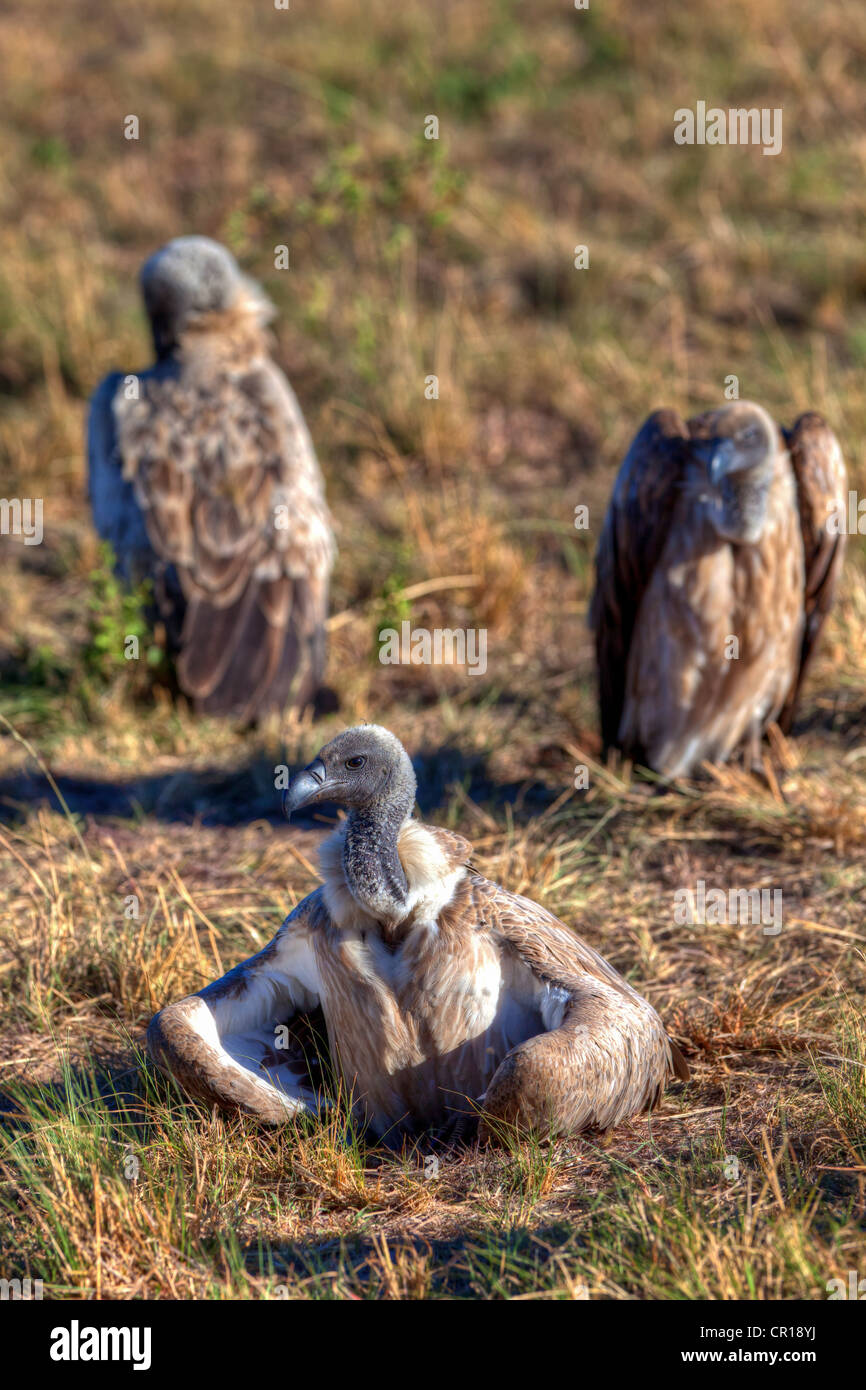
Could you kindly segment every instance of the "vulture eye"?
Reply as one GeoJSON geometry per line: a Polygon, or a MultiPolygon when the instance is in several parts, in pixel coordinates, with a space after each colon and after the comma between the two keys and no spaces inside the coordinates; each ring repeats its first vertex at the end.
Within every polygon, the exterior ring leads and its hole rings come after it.
{"type": "Polygon", "coordinates": [[[365,764],[367,760],[365,756],[359,755],[354,757],[347,759],[345,763],[346,769],[355,770],[362,768],[365,764]]]}

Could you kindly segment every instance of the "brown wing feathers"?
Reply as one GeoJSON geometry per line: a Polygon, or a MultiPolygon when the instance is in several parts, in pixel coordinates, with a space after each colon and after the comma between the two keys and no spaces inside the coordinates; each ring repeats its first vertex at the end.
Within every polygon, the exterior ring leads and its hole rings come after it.
{"type": "Polygon", "coordinates": [[[203,711],[251,717],[295,699],[311,700],[322,673],[330,548],[327,515],[315,476],[292,477],[307,460],[264,367],[236,374],[212,362],[182,361],[178,374],[143,376],[141,400],[116,402],[118,441],[125,476],[132,481],[158,566],[173,566],[186,604],[177,663],[180,686],[203,711]],[[290,529],[275,526],[275,500],[284,500],[290,529]]]}
{"type": "Polygon", "coordinates": [[[477,911],[506,949],[515,953],[537,978],[562,990],[567,997],[560,1027],[543,1032],[511,1051],[488,1087],[484,1105],[495,1115],[516,1120],[528,1109],[522,1091],[536,1091],[556,1100],[563,1128],[577,1130],[588,1126],[602,1129],[658,1104],[669,1075],[686,1081],[690,1075],[684,1057],[666,1035],[656,1012],[603,958],[543,907],[482,878],[467,885],[477,911]]]}
{"type": "Polygon", "coordinates": [[[311,606],[307,582],[284,577],[277,581],[251,582],[233,606],[225,609],[194,599],[187,607],[178,671],[184,689],[199,702],[203,713],[215,713],[229,708],[245,718],[292,702],[306,704],[313,699],[323,674],[322,605],[311,606]]]}
{"type": "Polygon", "coordinates": [[[805,621],[799,669],[778,721],[784,733],[790,732],[798,697],[822,627],[833,601],[843,561],[846,538],[844,526],[833,529],[829,519],[834,514],[845,517],[847,477],[840,447],[833,432],[818,413],[809,412],[800,416],[790,431],[784,432],[796,480],[805,562],[805,621]]]}
{"type": "MultiPolygon", "coordinates": [[[[712,415],[695,416],[686,423],[673,411],[657,411],[648,418],[633,442],[617,478],[596,554],[596,585],[590,612],[590,625],[595,631],[603,747],[617,746],[624,702],[627,662],[639,606],[673,522],[681,468],[689,440],[706,437],[712,415]]],[[[834,510],[843,514],[846,503],[846,472],[837,439],[821,417],[811,411],[801,416],[790,431],[783,431],[795,477],[805,562],[805,621],[799,669],[778,720],[783,730],[789,732],[802,682],[835,593],[846,539],[827,523],[834,510]]],[[[642,750],[632,748],[627,751],[641,759],[642,750]]]]}
{"type": "Polygon", "coordinates": [[[626,668],[633,630],[643,593],[660,554],[677,495],[683,446],[689,435],[685,424],[676,411],[660,410],[649,416],[634,440],[619,475],[603,527],[596,555],[597,580],[590,613],[590,625],[595,631],[603,746],[605,750],[616,745],[625,696],[626,668]]]}

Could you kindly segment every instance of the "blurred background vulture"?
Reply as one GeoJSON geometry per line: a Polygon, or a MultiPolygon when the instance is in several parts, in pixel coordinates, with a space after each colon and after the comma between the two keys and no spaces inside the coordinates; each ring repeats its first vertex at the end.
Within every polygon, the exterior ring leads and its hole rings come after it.
{"type": "Polygon", "coordinates": [[[843,558],[846,472],[838,440],[819,414],[804,413],[789,431],[779,428],[763,408],[740,401],[685,421],[674,410],[653,412],[634,439],[617,477],[596,554],[596,582],[589,619],[595,632],[603,742],[667,777],[687,775],[705,761],[723,762],[740,749],[754,767],[760,764],[760,736],[772,720],[788,733],[803,679],[833,597],[843,558]]]}
{"type": "Polygon", "coordinates": [[[334,550],[321,473],[300,408],[286,378],[271,359],[266,325],[274,311],[258,286],[242,274],[230,253],[205,237],[181,237],[161,249],[142,266],[141,284],[156,351],[156,364],[138,375],[110,374],[96,390],[91,403],[88,440],[90,494],[96,531],[113,547],[119,574],[130,584],[151,580],[154,620],[163,623],[180,688],[203,713],[231,715],[249,721],[291,703],[303,705],[315,700],[324,669],[328,584],[334,550]]]}

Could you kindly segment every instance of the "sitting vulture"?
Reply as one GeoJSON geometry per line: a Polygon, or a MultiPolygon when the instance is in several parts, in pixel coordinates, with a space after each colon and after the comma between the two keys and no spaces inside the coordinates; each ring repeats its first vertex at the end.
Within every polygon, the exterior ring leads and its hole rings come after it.
{"type": "Polygon", "coordinates": [[[846,471],[837,438],[817,413],[802,414],[790,431],[780,430],[762,407],[739,401],[684,422],[674,410],[659,410],[649,417],[633,441],[617,477],[596,555],[596,585],[590,611],[597,653],[603,743],[667,777],[686,776],[703,762],[723,762],[740,749],[754,768],[760,765],[760,736],[773,720],[789,733],[801,684],[833,597],[842,562],[845,539],[837,522],[846,505],[846,471]]]}
{"type": "Polygon", "coordinates": [[[504,1123],[544,1134],[606,1129],[655,1105],[672,1073],[686,1080],[689,1070],[652,1007],[597,953],[546,909],[490,881],[468,867],[471,845],[457,834],[413,820],[416,782],[411,761],[398,739],[381,726],[349,728],[324,747],[309,766],[293,778],[283,797],[287,813],[325,801],[346,807],[349,814],[320,850],[323,884],[297,906],[267,947],[197,994],[165,1007],[149,1024],[147,1043],[151,1058],[191,1093],[219,1106],[278,1123],[299,1111],[317,1111],[320,1102],[294,1060],[275,1057],[275,1035],[297,1015],[321,1007],[330,1045],[359,1120],[389,1144],[427,1129],[466,1134],[481,1111],[483,1136],[495,1137],[504,1123]]]}
{"type": "Polygon", "coordinates": [[[119,574],[131,585],[149,579],[153,592],[153,619],[163,624],[181,689],[202,713],[231,715],[248,720],[292,702],[302,706],[315,698],[323,674],[329,577],[334,548],[320,469],[297,401],[284,375],[270,358],[266,325],[274,310],[258,286],[242,274],[227,249],[204,237],[189,236],[171,241],[144,264],[140,279],[156,352],[156,364],[138,375],[111,374],[100,384],[91,401],[88,444],[91,500],[96,531],[113,547],[119,574]]]}

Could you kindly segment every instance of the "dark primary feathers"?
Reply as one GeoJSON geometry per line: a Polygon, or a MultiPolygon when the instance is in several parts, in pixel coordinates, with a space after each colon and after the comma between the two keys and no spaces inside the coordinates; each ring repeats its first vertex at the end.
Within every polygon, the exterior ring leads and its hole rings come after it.
{"type": "Polygon", "coordinates": [[[598,547],[590,622],[595,632],[603,742],[667,775],[685,775],[703,761],[723,761],[746,742],[751,748],[773,719],[789,730],[805,670],[832,602],[844,551],[844,536],[829,522],[833,512],[844,514],[847,478],[838,441],[819,415],[803,414],[790,431],[780,431],[764,410],[747,402],[738,402],[684,421],[675,411],[659,410],[649,417],[635,438],[617,476],[598,547]],[[729,660],[725,653],[731,638],[739,640],[739,656],[729,660]]]}
{"type": "Polygon", "coordinates": [[[818,413],[808,412],[799,417],[792,429],[784,433],[796,480],[799,511],[805,559],[804,629],[797,672],[778,721],[783,732],[789,733],[803,680],[816,647],[822,626],[834,600],[843,562],[846,538],[845,531],[828,528],[828,517],[842,509],[843,516],[846,502],[846,472],[838,440],[818,413]]]}
{"type": "Polygon", "coordinates": [[[297,400],[269,355],[265,324],[271,309],[258,287],[242,276],[226,250],[203,238],[182,238],[157,253],[143,268],[142,284],[158,357],[153,367],[133,377],[114,373],[103,381],[92,399],[89,426],[90,494],[97,531],[114,549],[120,573],[131,583],[146,577],[153,582],[156,616],[163,622],[176,660],[178,684],[202,712],[252,718],[293,701],[303,705],[314,697],[324,670],[328,585],[334,547],[320,470],[297,400]]]}
{"type": "Polygon", "coordinates": [[[688,430],[677,411],[660,409],[649,416],[634,439],[617,477],[596,556],[596,584],[590,607],[590,626],[595,630],[603,743],[605,748],[616,746],[625,695],[626,665],[636,618],[646,586],[659,558],[676,500],[688,430]]]}

